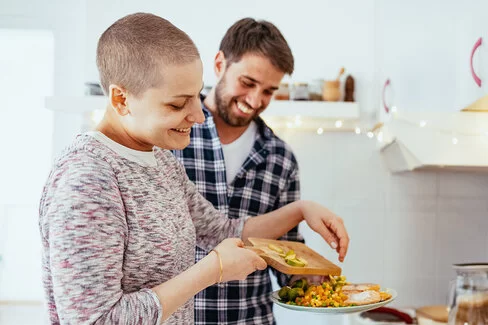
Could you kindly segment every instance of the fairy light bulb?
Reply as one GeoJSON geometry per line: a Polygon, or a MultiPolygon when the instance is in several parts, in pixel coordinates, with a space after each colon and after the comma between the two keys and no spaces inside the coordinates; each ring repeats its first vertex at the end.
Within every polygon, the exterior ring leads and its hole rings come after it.
{"type": "Polygon", "coordinates": [[[355,128],[355,133],[359,135],[360,133],[361,135],[361,129],[358,127],[355,128]]]}
{"type": "Polygon", "coordinates": [[[323,134],[324,131],[323,128],[318,128],[317,131],[318,136],[319,135],[323,134]]]}
{"type": "Polygon", "coordinates": [[[301,118],[298,114],[295,118],[295,121],[294,122],[297,127],[301,126],[302,124],[301,118]]]}

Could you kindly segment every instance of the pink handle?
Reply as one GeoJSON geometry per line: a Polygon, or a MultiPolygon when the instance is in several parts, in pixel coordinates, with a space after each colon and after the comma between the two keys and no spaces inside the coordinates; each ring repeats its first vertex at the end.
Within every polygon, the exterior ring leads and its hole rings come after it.
{"type": "Polygon", "coordinates": [[[473,57],[476,51],[482,44],[482,38],[480,37],[475,44],[472,50],[470,60],[470,67],[472,76],[476,84],[480,87],[481,87],[482,83],[481,79],[477,76],[474,70],[473,65],[473,57]]]}
{"type": "Polygon", "coordinates": [[[387,86],[391,85],[390,84],[390,79],[387,79],[385,83],[382,91],[382,95],[383,105],[386,112],[387,113],[389,113],[390,110],[388,106],[386,105],[385,94],[387,86]]]}

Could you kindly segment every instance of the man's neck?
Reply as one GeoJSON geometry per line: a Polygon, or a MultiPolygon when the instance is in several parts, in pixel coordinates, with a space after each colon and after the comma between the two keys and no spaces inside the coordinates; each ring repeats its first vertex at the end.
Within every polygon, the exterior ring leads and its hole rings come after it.
{"type": "Polygon", "coordinates": [[[219,137],[222,144],[229,144],[233,142],[239,138],[247,129],[250,126],[248,125],[240,127],[236,127],[228,125],[219,115],[216,108],[215,101],[215,94],[213,88],[208,94],[204,101],[205,106],[209,109],[212,114],[219,137]]]}

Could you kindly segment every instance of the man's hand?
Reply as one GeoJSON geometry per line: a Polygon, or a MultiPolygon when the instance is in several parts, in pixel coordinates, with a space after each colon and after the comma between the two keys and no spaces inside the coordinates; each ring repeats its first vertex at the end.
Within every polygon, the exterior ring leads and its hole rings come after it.
{"type": "Polygon", "coordinates": [[[303,217],[311,229],[320,234],[329,244],[329,245],[339,253],[339,261],[343,262],[347,253],[349,242],[350,241],[342,219],[326,208],[319,204],[311,201],[301,201],[301,209],[303,217]]]}

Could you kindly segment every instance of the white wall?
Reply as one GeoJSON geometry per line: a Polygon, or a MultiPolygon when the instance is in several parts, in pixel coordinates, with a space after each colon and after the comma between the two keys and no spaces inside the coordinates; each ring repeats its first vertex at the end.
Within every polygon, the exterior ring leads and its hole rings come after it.
{"type": "Polygon", "coordinates": [[[0,175],[0,254],[4,258],[0,264],[0,300],[41,301],[44,296],[40,279],[40,264],[41,254],[40,239],[37,221],[37,210],[42,187],[50,169],[52,151],[73,126],[77,126],[80,116],[56,117],[44,108],[44,97],[55,94],[74,95],[83,95],[83,56],[85,23],[84,2],[55,0],[45,1],[20,1],[0,1],[0,29],[7,30],[2,36],[2,48],[0,56],[2,71],[0,78],[1,92],[3,101],[0,110],[2,114],[0,141],[3,150],[0,175]],[[25,39],[23,30],[38,32],[39,39],[25,39]],[[52,123],[59,125],[58,132],[53,132],[52,123]],[[46,42],[46,35],[53,35],[46,42]],[[16,29],[16,34],[8,32],[16,29]]]}
{"type": "MultiPolygon", "coordinates": [[[[327,133],[323,135],[301,133],[299,137],[294,131],[280,133],[293,148],[300,164],[302,184],[302,198],[320,202],[344,218],[351,237],[351,243],[348,255],[342,266],[344,275],[352,282],[374,282],[396,289],[399,295],[393,306],[420,306],[430,304],[446,304],[448,283],[455,276],[451,268],[452,263],[488,261],[488,174],[441,172],[414,172],[399,174],[390,174],[384,166],[374,140],[363,135],[327,133]]],[[[309,245],[332,261],[337,262],[336,254],[314,233],[305,225],[302,230],[309,245]]],[[[278,314],[283,320],[293,318],[295,313],[276,308],[278,314]]]]}
{"type": "Polygon", "coordinates": [[[141,11],[154,13],[168,19],[187,33],[195,42],[200,51],[204,65],[204,83],[212,85],[216,82],[212,66],[213,60],[225,31],[238,19],[248,16],[258,19],[270,20],[278,26],[289,43],[296,60],[293,81],[310,81],[317,78],[334,79],[337,75],[341,66],[346,67],[346,73],[352,74],[356,79],[357,98],[363,110],[374,110],[377,106],[374,88],[374,1],[363,1],[351,0],[338,2],[330,0],[322,1],[315,0],[289,1],[261,1],[255,0],[239,2],[235,1],[218,0],[210,2],[186,0],[169,2],[161,1],[137,1],[124,0],[105,2],[89,0],[87,8],[88,18],[87,42],[85,68],[87,80],[98,80],[95,60],[96,42],[101,33],[116,20],[127,14],[141,11]]]}

